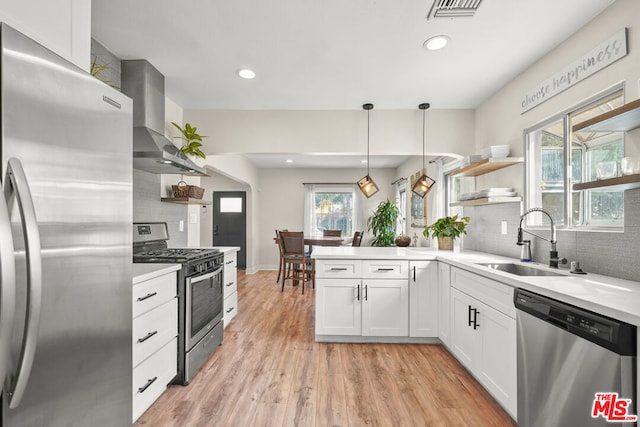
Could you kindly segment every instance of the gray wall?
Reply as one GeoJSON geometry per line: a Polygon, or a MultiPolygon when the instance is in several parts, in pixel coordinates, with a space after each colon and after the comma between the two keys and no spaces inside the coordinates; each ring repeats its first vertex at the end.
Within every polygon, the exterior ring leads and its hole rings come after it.
{"type": "Polygon", "coordinates": [[[186,205],[162,202],[160,201],[161,175],[154,174],[135,169],[133,171],[133,218],[134,222],[167,222],[168,226],[170,239],[168,243],[170,247],[187,247],[187,242],[188,210],[186,205]],[[179,224],[180,220],[184,221],[184,232],[179,232],[179,224]]]}
{"type": "MultiPolygon", "coordinates": [[[[582,269],[587,272],[636,281],[640,279],[640,189],[625,191],[625,215],[623,232],[582,231],[568,231],[558,230],[557,243],[559,255],[570,261],[579,261],[582,269]]],[[[517,230],[520,218],[520,205],[516,203],[468,207],[464,207],[464,214],[472,218],[468,228],[468,234],[464,238],[463,248],[516,258],[520,258],[520,247],[515,244],[517,240],[517,230]],[[501,220],[506,220],[508,225],[508,235],[501,235],[501,220]]],[[[526,235],[532,242],[533,261],[547,264],[549,259],[550,243],[530,235],[526,235]]],[[[549,232],[545,230],[535,230],[537,234],[549,237],[549,232]]]]}
{"type": "Polygon", "coordinates": [[[92,38],[91,41],[91,56],[90,61],[93,62],[95,58],[97,65],[108,65],[99,75],[95,76],[100,80],[118,89],[121,87],[121,63],[119,58],[118,58],[97,41],[92,38]]]}

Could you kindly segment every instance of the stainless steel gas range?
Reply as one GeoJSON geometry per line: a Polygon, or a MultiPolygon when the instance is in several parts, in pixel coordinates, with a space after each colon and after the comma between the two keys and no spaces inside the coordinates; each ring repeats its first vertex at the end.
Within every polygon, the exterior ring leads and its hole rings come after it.
{"type": "Polygon", "coordinates": [[[133,232],[133,263],[178,263],[183,266],[178,275],[178,362],[176,384],[187,385],[191,379],[216,348],[221,344],[223,336],[223,253],[216,249],[188,248],[167,248],[168,237],[167,223],[134,223],[133,232]]]}

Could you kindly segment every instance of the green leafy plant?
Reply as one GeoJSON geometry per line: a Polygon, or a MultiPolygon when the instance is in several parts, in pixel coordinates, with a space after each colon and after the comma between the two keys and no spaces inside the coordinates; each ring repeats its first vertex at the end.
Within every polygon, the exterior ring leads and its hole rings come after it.
{"type": "Polygon", "coordinates": [[[93,56],[93,58],[90,64],[90,74],[94,77],[100,80],[106,84],[116,89],[120,90],[120,88],[114,85],[112,81],[106,80],[103,77],[102,73],[110,68],[110,63],[99,64],[97,56],[93,56]]]}
{"type": "Polygon", "coordinates": [[[454,239],[458,237],[462,234],[467,234],[466,227],[470,221],[470,217],[460,217],[459,219],[457,214],[452,217],[449,216],[440,218],[432,224],[426,227],[422,234],[426,237],[435,237],[439,238],[444,237],[451,237],[454,239]]]}
{"type": "Polygon", "coordinates": [[[395,225],[399,212],[399,211],[394,201],[386,200],[387,201],[382,201],[372,215],[367,219],[368,230],[372,232],[374,237],[370,241],[371,245],[374,246],[384,247],[393,245],[396,236],[395,231],[395,225]]]}
{"type": "Polygon", "coordinates": [[[200,157],[204,159],[207,156],[199,149],[203,145],[202,140],[207,136],[202,136],[197,133],[197,128],[190,125],[190,123],[185,123],[185,127],[183,128],[174,122],[170,123],[177,128],[181,132],[182,136],[174,138],[180,138],[185,140],[185,144],[180,148],[181,152],[186,155],[191,155],[200,157]]]}

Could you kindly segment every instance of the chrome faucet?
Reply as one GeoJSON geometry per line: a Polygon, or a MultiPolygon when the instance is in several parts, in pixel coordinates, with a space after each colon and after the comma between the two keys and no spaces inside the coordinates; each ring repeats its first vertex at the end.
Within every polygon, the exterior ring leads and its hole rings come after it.
{"type": "Polygon", "coordinates": [[[558,268],[558,263],[566,264],[567,262],[566,258],[558,258],[557,245],[557,239],[556,228],[552,217],[549,212],[542,208],[531,208],[521,215],[518,230],[518,238],[517,245],[522,246],[521,255],[521,261],[532,261],[530,246],[531,242],[532,241],[523,239],[523,232],[527,233],[546,241],[550,242],[551,246],[549,266],[553,268],[558,268]],[[551,235],[550,239],[531,232],[522,228],[522,224],[525,217],[532,212],[539,212],[543,213],[549,217],[550,221],[551,235]]]}

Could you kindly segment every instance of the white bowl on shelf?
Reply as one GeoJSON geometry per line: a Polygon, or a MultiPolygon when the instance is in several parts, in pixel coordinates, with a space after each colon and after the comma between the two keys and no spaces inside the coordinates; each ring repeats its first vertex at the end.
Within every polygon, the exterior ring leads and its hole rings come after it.
{"type": "Polygon", "coordinates": [[[621,161],[621,169],[622,175],[640,174],[640,157],[624,157],[621,161]]]}
{"type": "Polygon", "coordinates": [[[508,157],[510,153],[510,145],[491,145],[493,146],[486,147],[481,149],[481,154],[482,158],[501,158],[508,157]]]}

